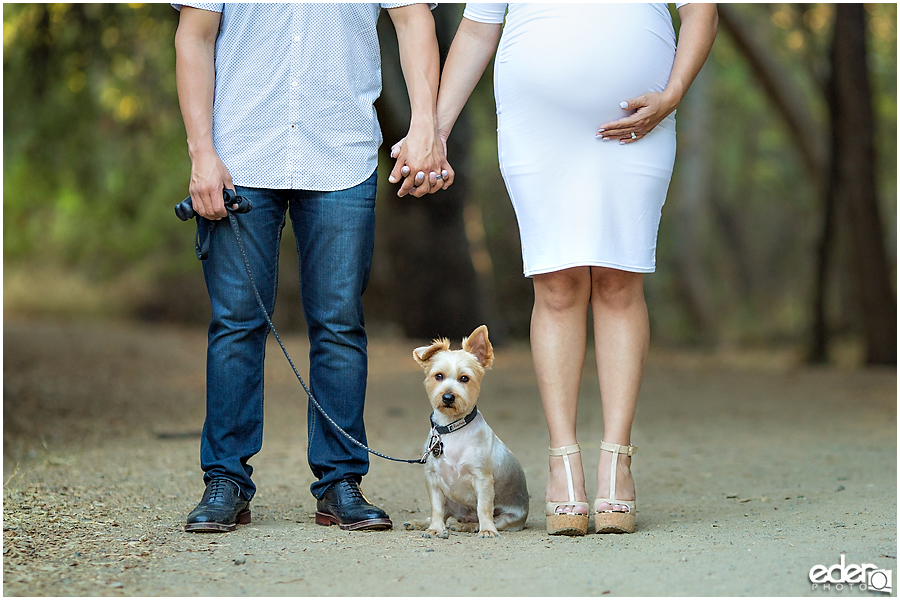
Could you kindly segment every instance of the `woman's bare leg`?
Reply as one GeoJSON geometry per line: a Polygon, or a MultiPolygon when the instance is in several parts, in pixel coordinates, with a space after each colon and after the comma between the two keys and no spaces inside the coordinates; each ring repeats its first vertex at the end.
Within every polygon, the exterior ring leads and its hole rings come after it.
{"type": "MultiPolygon", "coordinates": [[[[601,267],[591,267],[591,305],[593,313],[596,352],[604,425],[603,441],[624,445],[631,444],[631,430],[649,346],[649,319],[643,291],[643,274],[601,267]]],[[[620,455],[618,459],[615,498],[625,500],[635,500],[635,490],[630,468],[631,458],[620,455]]],[[[610,468],[613,454],[607,451],[600,451],[597,498],[612,498],[609,488],[610,468]]],[[[616,505],[616,510],[628,510],[624,505],[616,505]]],[[[600,505],[601,510],[608,509],[608,505],[600,505]]]]}
{"type": "MultiPolygon", "coordinates": [[[[577,443],[576,432],[577,402],[585,354],[587,309],[591,298],[591,274],[588,266],[533,276],[535,300],[531,324],[531,348],[538,386],[550,435],[550,446],[556,448],[577,443]]],[[[547,501],[561,502],[569,498],[563,457],[554,456],[549,459],[550,471],[546,492],[547,501]]],[[[587,501],[585,488],[581,454],[569,455],[576,501],[587,501]]],[[[583,507],[566,507],[560,511],[584,514],[583,507]]]]}

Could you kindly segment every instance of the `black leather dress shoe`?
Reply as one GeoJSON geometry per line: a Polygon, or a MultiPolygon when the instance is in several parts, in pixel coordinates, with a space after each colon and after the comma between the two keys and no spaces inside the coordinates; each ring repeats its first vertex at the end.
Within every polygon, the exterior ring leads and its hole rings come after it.
{"type": "Polygon", "coordinates": [[[331,485],[317,502],[316,524],[328,526],[336,524],[345,530],[380,530],[392,528],[392,523],[386,512],[370,503],[360,490],[357,483],[349,478],[331,485]]]}
{"type": "Polygon", "coordinates": [[[208,483],[202,499],[195,509],[188,516],[184,530],[188,532],[224,532],[233,531],[237,524],[246,524],[251,522],[251,513],[249,509],[249,501],[242,497],[238,486],[229,479],[221,478],[215,478],[208,483]]]}

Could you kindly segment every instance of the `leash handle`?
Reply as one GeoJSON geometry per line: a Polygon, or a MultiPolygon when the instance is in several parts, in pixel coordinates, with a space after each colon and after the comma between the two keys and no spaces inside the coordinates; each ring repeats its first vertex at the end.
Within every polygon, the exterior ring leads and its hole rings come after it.
{"type": "MultiPolygon", "coordinates": [[[[280,338],[266,309],[254,280],[250,266],[240,234],[236,216],[233,211],[228,211],[228,218],[234,233],[249,280],[257,301],[266,319],[267,323],[283,352],[292,369],[304,390],[315,407],[330,424],[347,439],[372,454],[391,461],[413,464],[425,464],[428,453],[434,449],[436,444],[429,443],[429,448],[420,459],[404,459],[396,458],[377,452],[354,438],[340,427],[324,410],[315,398],[303,380],[280,338]]],[[[440,443],[439,435],[436,443],[440,443]]]]}

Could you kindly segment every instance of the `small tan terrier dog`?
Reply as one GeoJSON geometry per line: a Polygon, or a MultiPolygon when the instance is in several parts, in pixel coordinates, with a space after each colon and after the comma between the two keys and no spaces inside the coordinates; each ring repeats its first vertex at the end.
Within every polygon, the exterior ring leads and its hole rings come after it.
{"type": "Polygon", "coordinates": [[[528,513],[529,499],[524,472],[519,462],[501,440],[497,437],[476,408],[482,377],[493,361],[493,351],[486,326],[482,325],[463,341],[461,350],[451,350],[447,338],[435,340],[432,345],[414,349],[413,356],[426,372],[425,387],[433,409],[431,417],[432,428],[425,449],[426,463],[424,469],[431,507],[431,519],[423,537],[449,537],[445,519],[452,516],[459,522],[462,530],[472,531],[476,522],[482,537],[496,537],[499,530],[517,531],[523,529],[528,513]]]}

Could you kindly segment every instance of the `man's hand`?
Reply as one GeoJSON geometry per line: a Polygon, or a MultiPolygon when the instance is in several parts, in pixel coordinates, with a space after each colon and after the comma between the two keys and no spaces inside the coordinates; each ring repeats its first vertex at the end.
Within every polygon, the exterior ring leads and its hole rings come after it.
{"type": "Polygon", "coordinates": [[[191,178],[189,190],[194,211],[202,217],[211,220],[219,220],[227,215],[223,197],[223,188],[234,190],[234,186],[230,173],[214,149],[208,149],[191,156],[192,160],[191,178]]]}

